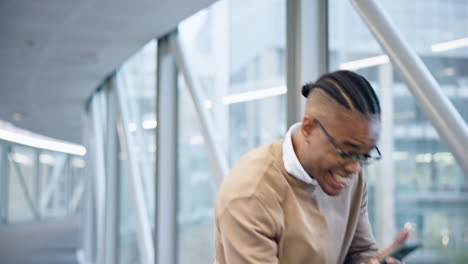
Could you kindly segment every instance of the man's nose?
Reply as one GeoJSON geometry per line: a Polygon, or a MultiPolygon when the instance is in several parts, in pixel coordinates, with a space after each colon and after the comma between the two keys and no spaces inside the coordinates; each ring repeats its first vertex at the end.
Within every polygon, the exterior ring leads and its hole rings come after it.
{"type": "Polygon", "coordinates": [[[348,163],[344,166],[345,171],[351,174],[357,174],[361,171],[362,167],[362,165],[360,161],[358,160],[354,160],[348,163]]]}

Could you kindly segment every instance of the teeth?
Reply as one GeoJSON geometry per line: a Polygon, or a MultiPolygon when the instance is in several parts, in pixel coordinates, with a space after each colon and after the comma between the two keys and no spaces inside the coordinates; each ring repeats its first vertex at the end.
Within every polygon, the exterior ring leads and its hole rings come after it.
{"type": "Polygon", "coordinates": [[[346,178],[339,175],[335,173],[333,173],[333,176],[335,180],[339,183],[343,183],[341,184],[347,183],[350,179],[351,178],[346,178]]]}

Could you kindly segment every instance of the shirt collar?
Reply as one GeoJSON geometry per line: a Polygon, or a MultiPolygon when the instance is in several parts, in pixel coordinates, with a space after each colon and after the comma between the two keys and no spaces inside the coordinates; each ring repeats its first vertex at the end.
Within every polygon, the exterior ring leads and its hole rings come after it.
{"type": "Polygon", "coordinates": [[[310,184],[317,185],[317,181],[310,176],[304,169],[298,159],[294,150],[292,142],[292,135],[301,127],[301,123],[296,123],[290,127],[286,134],[285,139],[283,143],[283,160],[286,171],[293,176],[306,183],[310,184]]]}

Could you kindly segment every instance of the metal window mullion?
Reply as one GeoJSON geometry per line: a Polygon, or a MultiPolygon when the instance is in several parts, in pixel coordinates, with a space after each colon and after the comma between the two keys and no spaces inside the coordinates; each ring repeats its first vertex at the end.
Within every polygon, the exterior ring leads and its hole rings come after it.
{"type": "Polygon", "coordinates": [[[0,202],[2,203],[0,215],[0,221],[6,224],[8,221],[9,198],[9,193],[10,169],[8,156],[11,151],[11,146],[7,143],[1,144],[2,150],[0,169],[0,183],[1,193],[0,202]]]}
{"type": "Polygon", "coordinates": [[[10,164],[12,164],[15,171],[18,179],[25,199],[29,207],[33,214],[35,219],[39,219],[40,215],[33,201],[30,193],[25,180],[22,172],[17,162],[10,160],[10,164]]]}
{"type": "Polygon", "coordinates": [[[108,117],[107,115],[106,156],[106,198],[105,239],[105,263],[109,264],[113,264],[117,263],[118,227],[118,187],[119,189],[118,180],[118,161],[117,138],[116,99],[115,78],[113,78],[109,81],[109,85],[106,93],[108,100],[107,108],[108,117]]]}
{"type": "Polygon", "coordinates": [[[33,192],[34,199],[34,203],[36,208],[39,208],[40,195],[41,191],[41,187],[42,181],[41,183],[40,162],[40,156],[41,150],[37,148],[34,152],[34,167],[33,171],[34,183],[34,194],[33,192]]]}
{"type": "Polygon", "coordinates": [[[156,192],[157,196],[156,203],[156,225],[155,240],[156,264],[177,263],[176,254],[177,224],[177,137],[178,104],[177,95],[178,91],[177,78],[177,69],[174,54],[171,50],[170,41],[170,35],[158,40],[157,65],[157,113],[158,119],[157,138],[156,167],[157,171],[156,192]]]}
{"type": "Polygon", "coordinates": [[[300,64],[302,60],[301,55],[301,11],[300,13],[301,0],[288,0],[286,3],[286,55],[287,64],[286,71],[287,91],[286,98],[287,114],[286,118],[287,126],[288,127],[302,119],[303,110],[304,106],[301,106],[301,96],[300,89],[302,81],[301,76],[301,66],[300,64]]]}
{"type": "Polygon", "coordinates": [[[432,123],[440,135],[466,175],[468,175],[468,162],[465,161],[468,156],[468,127],[463,119],[456,109],[441,89],[436,81],[422,61],[408,43],[376,1],[372,0],[351,0],[354,7],[367,25],[405,81],[420,107],[432,123]]]}
{"type": "Polygon", "coordinates": [[[286,0],[286,47],[287,65],[286,70],[287,92],[286,96],[287,104],[287,125],[288,127],[302,120],[304,112],[306,100],[302,97],[301,90],[301,86],[306,82],[310,82],[316,79],[328,70],[328,7],[327,0],[318,0],[314,1],[302,0],[286,0]]]}
{"type": "Polygon", "coordinates": [[[120,119],[118,123],[118,137],[128,163],[126,167],[127,169],[127,175],[129,178],[131,193],[133,208],[134,208],[137,222],[137,228],[138,246],[141,260],[143,264],[153,264],[154,260],[154,249],[151,234],[151,230],[149,222],[148,211],[146,207],[143,191],[141,176],[133,147],[136,146],[134,139],[129,133],[128,125],[130,121],[129,111],[128,106],[125,100],[125,87],[122,74],[117,74],[116,81],[117,99],[120,119]]]}
{"type": "Polygon", "coordinates": [[[226,155],[224,151],[217,140],[216,136],[214,123],[207,110],[203,105],[204,100],[203,99],[200,86],[193,73],[184,51],[179,37],[178,37],[176,32],[170,40],[171,46],[175,54],[176,61],[178,68],[183,74],[189,94],[189,96],[195,107],[197,117],[199,121],[201,130],[204,138],[207,151],[213,171],[213,175],[216,185],[219,186],[224,176],[227,175],[229,168],[226,155]]]}
{"type": "Polygon", "coordinates": [[[68,215],[69,215],[70,211],[70,205],[73,189],[72,190],[74,172],[72,164],[72,157],[70,154],[69,156],[67,168],[67,172],[65,180],[65,214],[68,215]]]}
{"type": "Polygon", "coordinates": [[[103,118],[105,118],[103,108],[104,101],[103,98],[104,94],[101,90],[93,96],[92,105],[92,114],[94,138],[94,150],[93,154],[94,162],[94,182],[97,224],[97,263],[104,263],[104,255],[103,250],[105,246],[104,234],[105,230],[105,197],[106,193],[105,182],[106,173],[105,168],[104,135],[103,118]]]}
{"type": "Polygon", "coordinates": [[[83,249],[84,257],[83,262],[88,264],[95,263],[95,238],[94,233],[96,224],[95,215],[94,191],[93,188],[93,170],[94,162],[92,158],[92,146],[91,142],[93,137],[92,120],[91,113],[85,113],[82,115],[83,125],[83,140],[88,151],[84,158],[87,166],[84,169],[83,185],[85,186],[84,190],[83,213],[83,233],[82,237],[83,241],[83,249]]]}

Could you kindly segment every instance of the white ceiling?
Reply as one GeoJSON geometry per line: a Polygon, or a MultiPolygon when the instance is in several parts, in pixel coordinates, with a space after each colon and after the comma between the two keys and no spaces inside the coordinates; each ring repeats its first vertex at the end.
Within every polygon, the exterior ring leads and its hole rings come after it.
{"type": "Polygon", "coordinates": [[[115,1],[71,0],[0,0],[0,118],[22,128],[47,136],[78,143],[81,142],[82,125],[81,120],[85,101],[106,76],[113,72],[122,62],[153,38],[161,36],[177,27],[178,22],[215,1],[213,0],[145,0],[129,1],[119,0],[115,1]],[[15,113],[19,113],[20,118],[14,119],[15,113]]]}

